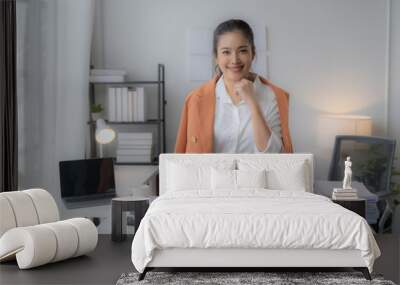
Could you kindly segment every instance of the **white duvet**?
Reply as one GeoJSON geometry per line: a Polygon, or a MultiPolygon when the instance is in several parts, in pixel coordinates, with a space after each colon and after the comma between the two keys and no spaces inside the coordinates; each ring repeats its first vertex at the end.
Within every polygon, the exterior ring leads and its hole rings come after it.
{"type": "Polygon", "coordinates": [[[238,191],[211,193],[194,191],[174,192],[166,194],[154,200],[142,221],[132,243],[132,261],[137,270],[141,273],[152,258],[155,249],[175,248],[259,248],[344,249],[359,249],[367,267],[372,272],[374,260],[380,256],[380,252],[369,226],[365,220],[356,214],[334,203],[327,198],[322,196],[304,192],[251,189],[238,191]]]}

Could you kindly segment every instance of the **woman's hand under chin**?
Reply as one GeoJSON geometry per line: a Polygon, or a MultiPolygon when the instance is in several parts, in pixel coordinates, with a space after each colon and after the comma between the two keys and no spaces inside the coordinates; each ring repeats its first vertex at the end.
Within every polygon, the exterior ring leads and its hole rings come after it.
{"type": "Polygon", "coordinates": [[[241,80],[234,82],[233,87],[234,92],[241,97],[241,99],[245,101],[246,104],[252,105],[256,104],[254,86],[252,78],[246,77],[248,78],[242,78],[241,80]]]}

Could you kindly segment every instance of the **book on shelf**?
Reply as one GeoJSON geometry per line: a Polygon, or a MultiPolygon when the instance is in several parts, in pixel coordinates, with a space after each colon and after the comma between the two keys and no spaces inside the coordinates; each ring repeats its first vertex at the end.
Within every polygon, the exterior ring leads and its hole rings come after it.
{"type": "Polygon", "coordinates": [[[359,199],[358,196],[340,196],[332,195],[332,199],[335,200],[357,200],[359,199]]]}
{"type": "Polygon", "coordinates": [[[150,132],[119,132],[118,135],[118,144],[116,154],[118,162],[143,162],[145,163],[152,162],[154,149],[153,146],[153,134],[150,132]]]}
{"type": "Polygon", "coordinates": [[[122,92],[121,88],[115,88],[116,90],[116,96],[115,94],[116,100],[116,120],[117,122],[121,122],[122,120],[122,92]]]}
{"type": "Polygon", "coordinates": [[[138,97],[137,90],[136,90],[132,93],[133,97],[132,99],[133,103],[133,121],[138,121],[138,97]]]}
{"type": "Polygon", "coordinates": [[[109,106],[108,119],[111,122],[145,122],[147,119],[147,102],[143,87],[137,87],[136,90],[126,87],[108,87],[108,97],[107,101],[109,106]]]}
{"type": "Polygon", "coordinates": [[[353,188],[351,189],[335,188],[333,190],[334,193],[356,193],[357,195],[357,190],[353,188]]]}
{"type": "Polygon", "coordinates": [[[357,200],[360,198],[356,197],[336,197],[332,196],[332,199],[335,200],[346,200],[350,201],[353,200],[357,200]]]}
{"type": "Polygon", "coordinates": [[[122,109],[121,107],[122,111],[121,110],[122,115],[121,117],[122,122],[129,122],[128,109],[128,89],[127,87],[123,87],[122,89],[121,87],[121,91],[122,97],[121,95],[122,109]]]}
{"type": "Polygon", "coordinates": [[[332,195],[332,199],[337,200],[353,200],[358,199],[358,191],[355,189],[348,189],[334,188],[332,195]]]}
{"type": "Polygon", "coordinates": [[[120,75],[124,76],[128,73],[124,70],[106,69],[91,69],[90,72],[91,75],[111,75],[118,76],[116,75],[122,76],[120,75]]]}
{"type": "Polygon", "coordinates": [[[335,195],[337,197],[355,197],[359,196],[355,193],[333,193],[333,195],[335,195]]]}
{"type": "Polygon", "coordinates": [[[104,82],[109,83],[113,83],[124,82],[126,77],[122,76],[108,75],[96,76],[91,75],[89,76],[89,80],[91,83],[104,82]]]}
{"type": "Polygon", "coordinates": [[[91,69],[90,72],[89,78],[89,82],[95,83],[98,82],[114,83],[115,82],[124,82],[127,72],[123,70],[100,69],[91,69]]]}
{"type": "Polygon", "coordinates": [[[118,142],[124,144],[144,144],[149,143],[151,144],[153,140],[152,138],[118,138],[118,142]]]}
{"type": "Polygon", "coordinates": [[[134,148],[136,145],[139,148],[145,148],[152,145],[152,141],[145,140],[147,141],[142,140],[138,140],[138,141],[131,142],[123,141],[119,141],[118,143],[118,147],[121,148],[134,148]]]}
{"type": "Polygon", "coordinates": [[[152,139],[153,135],[151,132],[119,132],[118,134],[118,138],[121,139],[152,139]]]}
{"type": "Polygon", "coordinates": [[[112,122],[115,121],[116,121],[116,107],[115,92],[115,88],[108,88],[108,109],[108,120],[112,122]]]}
{"type": "Polygon", "coordinates": [[[117,156],[122,156],[139,155],[144,155],[151,156],[152,152],[152,147],[148,147],[150,148],[141,148],[123,149],[117,149],[116,154],[117,152],[117,156]]]}
{"type": "Polygon", "coordinates": [[[143,87],[139,87],[136,89],[137,93],[137,101],[138,111],[137,109],[138,115],[137,120],[142,122],[145,121],[146,121],[146,111],[145,113],[146,107],[146,98],[144,93],[144,89],[143,87]]]}
{"type": "Polygon", "coordinates": [[[128,144],[118,144],[118,149],[147,149],[153,147],[153,144],[145,143],[147,144],[135,144],[130,143],[128,144]]]}
{"type": "Polygon", "coordinates": [[[126,163],[148,163],[152,162],[152,157],[148,155],[127,155],[121,156],[117,155],[117,162],[126,163]]]}
{"type": "Polygon", "coordinates": [[[128,109],[128,120],[129,122],[133,122],[134,121],[133,118],[133,98],[134,94],[132,94],[136,91],[130,90],[128,88],[128,105],[127,103],[128,109]]]}
{"type": "Polygon", "coordinates": [[[143,146],[148,145],[152,145],[153,141],[152,133],[141,133],[137,132],[139,133],[118,133],[118,146],[127,146],[131,145],[132,146],[137,145],[141,145],[143,146]]]}

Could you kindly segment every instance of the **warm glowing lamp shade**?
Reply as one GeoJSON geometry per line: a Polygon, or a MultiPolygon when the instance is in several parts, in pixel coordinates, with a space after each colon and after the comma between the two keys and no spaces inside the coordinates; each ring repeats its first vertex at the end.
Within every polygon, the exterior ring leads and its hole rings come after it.
{"type": "Polygon", "coordinates": [[[371,117],[367,116],[345,115],[323,115],[321,118],[320,126],[319,130],[323,133],[334,135],[349,135],[366,136],[370,136],[372,132],[372,121],[371,117]]]}
{"type": "Polygon", "coordinates": [[[107,144],[111,142],[115,139],[116,135],[115,131],[107,126],[104,120],[102,119],[97,119],[96,122],[96,127],[95,138],[96,140],[99,144],[99,156],[103,158],[103,151],[102,146],[103,144],[107,144]]]}
{"type": "Polygon", "coordinates": [[[367,116],[345,115],[339,115],[323,114],[319,119],[317,138],[317,142],[319,147],[321,151],[321,156],[327,156],[326,159],[329,159],[335,140],[336,135],[347,135],[366,136],[370,136],[372,132],[372,121],[371,117],[367,116]]]}
{"type": "Polygon", "coordinates": [[[316,149],[312,150],[316,153],[320,164],[316,170],[317,174],[315,175],[322,177],[326,177],[325,171],[327,174],[329,165],[328,163],[331,158],[336,136],[341,135],[370,136],[372,133],[372,118],[368,116],[346,115],[322,114],[318,119],[317,124],[316,145],[316,149]]]}
{"type": "Polygon", "coordinates": [[[107,144],[114,140],[116,136],[115,131],[108,127],[103,119],[98,119],[96,122],[96,132],[95,136],[96,140],[99,144],[107,144]]]}

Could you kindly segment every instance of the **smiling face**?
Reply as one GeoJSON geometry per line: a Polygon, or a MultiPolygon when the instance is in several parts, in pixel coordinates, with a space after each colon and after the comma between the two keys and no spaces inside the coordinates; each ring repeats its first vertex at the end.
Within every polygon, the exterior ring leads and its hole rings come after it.
{"type": "Polygon", "coordinates": [[[225,34],[219,35],[217,47],[216,62],[223,74],[225,79],[231,81],[238,81],[247,76],[250,71],[251,66],[254,55],[252,51],[251,45],[242,32],[238,31],[223,33],[225,34]]]}

